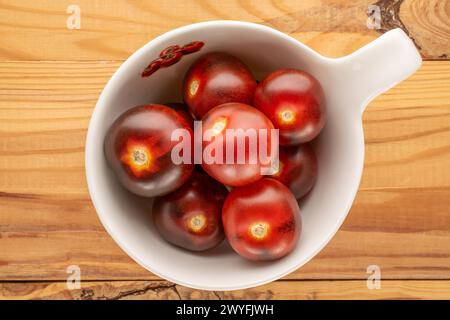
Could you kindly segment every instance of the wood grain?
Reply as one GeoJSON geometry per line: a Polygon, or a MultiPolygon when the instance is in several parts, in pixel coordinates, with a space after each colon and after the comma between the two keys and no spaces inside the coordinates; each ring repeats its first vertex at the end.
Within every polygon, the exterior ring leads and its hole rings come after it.
{"type": "Polygon", "coordinates": [[[152,299],[173,300],[205,299],[212,300],[228,300],[232,299],[243,300],[292,299],[323,300],[342,299],[450,299],[450,281],[410,281],[387,280],[381,282],[381,289],[368,289],[365,281],[278,281],[267,285],[245,290],[220,292],[202,291],[191,289],[164,281],[135,281],[83,282],[80,289],[68,290],[65,282],[42,282],[0,283],[0,300],[7,299],[49,299],[104,300],[148,300],[152,299]]]}
{"type": "MultiPolygon", "coordinates": [[[[68,265],[80,265],[84,280],[134,279],[153,280],[158,278],[137,265],[119,249],[100,224],[89,198],[84,175],[84,143],[89,118],[101,90],[121,62],[36,62],[0,62],[0,280],[66,280],[68,265]]],[[[429,61],[415,75],[372,102],[364,114],[366,145],[365,170],[359,192],[350,214],[342,228],[325,249],[307,265],[286,278],[291,279],[367,279],[366,267],[373,264],[380,265],[383,279],[450,279],[450,152],[450,62],[429,61]]]]}
{"type": "Polygon", "coordinates": [[[0,32],[2,39],[0,46],[0,60],[122,60],[153,38],[176,27],[196,22],[221,19],[243,20],[268,25],[287,33],[305,43],[324,55],[335,57],[348,54],[375,39],[381,33],[396,27],[401,27],[410,35],[420,49],[424,59],[447,59],[450,55],[450,0],[357,0],[353,1],[339,0],[306,0],[302,1],[236,0],[227,1],[199,0],[134,1],[82,0],[75,1],[81,11],[81,30],[67,30],[66,21],[70,15],[65,12],[70,2],[47,0],[38,1],[26,0],[5,0],[0,2],[0,32]],[[367,23],[368,15],[374,14],[368,7],[373,4],[378,5],[381,13],[380,30],[368,30],[367,23]]]}
{"type": "Polygon", "coordinates": [[[450,60],[450,21],[450,0],[303,0],[233,0],[220,2],[212,0],[163,1],[121,0],[77,0],[81,13],[81,30],[69,30],[66,26],[68,1],[1,0],[0,5],[0,193],[0,300],[5,299],[450,299],[450,150],[450,60]],[[366,157],[363,179],[353,207],[344,225],[325,249],[307,265],[282,280],[252,289],[228,292],[211,292],[194,290],[163,281],[140,267],[121,251],[100,224],[88,195],[84,173],[84,150],[86,130],[93,108],[104,85],[123,60],[149,40],[171,29],[191,23],[217,19],[229,19],[255,22],[274,27],[302,41],[323,55],[334,57],[349,54],[389,30],[400,27],[411,37],[425,59],[442,61],[428,62],[411,78],[373,101],[364,114],[366,157]],[[82,286],[81,290],[68,290],[65,282],[69,265],[77,265],[81,267],[82,286]],[[368,290],[366,267],[374,264],[381,268],[381,290],[368,290]],[[368,30],[367,19],[376,13],[371,5],[377,5],[380,10],[380,30],[368,30]]]}

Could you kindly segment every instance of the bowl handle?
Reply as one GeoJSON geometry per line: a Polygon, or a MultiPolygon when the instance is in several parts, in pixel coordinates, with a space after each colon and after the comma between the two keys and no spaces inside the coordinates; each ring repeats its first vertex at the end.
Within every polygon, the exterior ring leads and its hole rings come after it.
{"type": "Polygon", "coordinates": [[[411,75],[421,66],[422,60],[420,55],[413,42],[402,29],[398,28],[384,34],[372,42],[351,54],[342,58],[336,59],[335,70],[338,74],[335,74],[344,88],[339,88],[350,92],[357,101],[353,101],[360,104],[360,112],[362,113],[369,102],[378,95],[386,91],[411,75]]]}

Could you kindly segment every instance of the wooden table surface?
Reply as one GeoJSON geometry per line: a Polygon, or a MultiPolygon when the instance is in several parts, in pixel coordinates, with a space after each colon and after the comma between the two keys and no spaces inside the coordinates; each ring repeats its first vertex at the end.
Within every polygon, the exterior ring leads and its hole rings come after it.
{"type": "Polygon", "coordinates": [[[450,298],[450,60],[450,0],[349,1],[341,0],[271,0],[123,1],[95,0],[58,1],[48,0],[1,0],[0,8],[0,298],[150,299],[155,298],[183,299],[196,298],[226,299],[230,298],[319,299],[342,298],[450,298]],[[335,57],[346,55],[375,39],[382,33],[396,27],[402,27],[415,42],[425,60],[422,67],[415,75],[371,102],[364,115],[366,150],[365,168],[359,192],[349,215],[341,229],[324,250],[305,266],[281,280],[253,289],[229,292],[205,292],[186,288],[162,280],[143,269],[122,252],[100,224],[88,194],[84,172],[84,148],[88,122],[99,95],[111,75],[130,54],[154,37],[173,28],[195,22],[216,19],[230,19],[250,21],[272,26],[300,40],[324,55],[335,57]],[[71,264],[81,267],[81,289],[69,290],[66,285],[67,269],[71,264]],[[366,24],[369,4],[381,8],[381,30],[370,30],[366,24]],[[81,29],[67,29],[66,22],[70,15],[66,10],[71,3],[80,7],[81,29]],[[380,266],[381,289],[368,289],[366,283],[369,265],[380,266]]]}

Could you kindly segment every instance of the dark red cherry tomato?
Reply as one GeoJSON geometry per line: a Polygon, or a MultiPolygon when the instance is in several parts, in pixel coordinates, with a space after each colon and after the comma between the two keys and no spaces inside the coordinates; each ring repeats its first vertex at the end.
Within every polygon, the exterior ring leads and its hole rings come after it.
{"type": "Polygon", "coordinates": [[[165,196],[156,198],[153,205],[153,219],[156,227],[165,240],[173,244],[189,250],[198,251],[206,250],[216,246],[224,239],[223,228],[221,218],[221,209],[225,198],[228,192],[225,187],[213,179],[202,173],[194,172],[191,177],[182,187],[171,193],[165,196]]]}
{"type": "Polygon", "coordinates": [[[211,109],[221,104],[232,102],[251,104],[256,86],[256,82],[248,68],[237,58],[229,54],[217,52],[204,55],[194,62],[187,73],[184,81],[183,90],[184,99],[196,119],[200,119],[211,109]]]}
{"type": "Polygon", "coordinates": [[[181,186],[189,177],[193,170],[193,163],[176,165],[172,162],[171,154],[172,149],[179,141],[171,141],[171,134],[176,129],[185,129],[193,136],[192,129],[185,119],[174,110],[166,106],[153,104],[133,108],[124,113],[114,122],[106,136],[104,148],[106,159],[123,185],[130,191],[138,195],[150,197],[166,194],[181,186]]]}
{"type": "Polygon", "coordinates": [[[226,185],[231,186],[241,186],[259,180],[262,176],[261,171],[264,166],[271,167],[271,163],[265,163],[264,159],[261,161],[259,150],[264,148],[264,154],[271,155],[271,132],[274,128],[269,119],[262,113],[251,106],[239,103],[227,103],[216,107],[208,112],[204,117],[202,121],[203,137],[203,152],[202,167],[209,175],[226,185]],[[249,136],[254,141],[250,142],[249,136]],[[230,150],[227,152],[227,145],[230,150]],[[250,136],[253,131],[253,137],[250,136]]]}
{"type": "Polygon", "coordinates": [[[301,231],[301,219],[299,206],[294,196],[287,187],[278,181],[270,178],[264,178],[252,184],[235,188],[230,192],[225,201],[222,212],[223,223],[226,237],[234,250],[243,257],[252,260],[272,260],[280,258],[288,254],[295,247],[301,231]]]}
{"type": "Polygon", "coordinates": [[[308,73],[294,69],[282,69],[274,72],[267,76],[258,86],[255,92],[253,103],[255,107],[260,110],[270,118],[276,128],[280,129],[280,145],[296,145],[310,141],[316,137],[325,125],[326,116],[324,94],[320,83],[308,73]]]}
{"type": "Polygon", "coordinates": [[[309,144],[301,144],[303,145],[288,147],[280,147],[279,154],[279,170],[273,175],[271,177],[281,182],[289,188],[297,199],[304,197],[313,187],[317,177],[317,160],[313,150],[309,144]]]}
{"type": "Polygon", "coordinates": [[[190,114],[186,105],[182,103],[167,103],[163,104],[166,105],[177,111],[190,125],[192,129],[194,126],[194,120],[192,116],[190,114]]]}

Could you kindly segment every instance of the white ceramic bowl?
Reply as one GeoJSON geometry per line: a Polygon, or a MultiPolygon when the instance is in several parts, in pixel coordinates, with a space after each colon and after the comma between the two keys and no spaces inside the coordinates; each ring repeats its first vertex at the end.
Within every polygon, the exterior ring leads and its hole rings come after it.
{"type": "Polygon", "coordinates": [[[413,44],[403,31],[399,29],[388,32],[355,53],[339,59],[331,59],[322,56],[293,38],[269,27],[251,23],[232,21],[212,21],[185,26],[166,33],[152,40],[126,60],[109,81],[98,101],[90,122],[86,147],[86,173],[90,195],[103,225],[120,247],[142,266],[157,275],[170,281],[193,288],[212,290],[231,290],[257,286],[280,278],[299,268],[317,254],[330,240],[342,224],[352,204],[361,178],[364,155],[364,141],[362,125],[362,112],[371,99],[410,75],[421,66],[421,58],[413,44]],[[182,80],[190,64],[202,54],[211,51],[225,51],[242,59],[259,79],[276,69],[287,67],[303,69],[315,76],[321,83],[325,91],[328,115],[327,124],[315,144],[319,165],[318,180],[312,192],[301,205],[303,231],[299,242],[292,254],[275,262],[266,263],[246,261],[231,250],[226,242],[211,251],[200,253],[192,253],[170,245],[159,236],[148,216],[149,203],[125,191],[107,165],[103,152],[103,141],[108,128],[119,115],[131,107],[151,102],[181,101],[182,80]],[[177,44],[181,45],[197,40],[205,42],[204,48],[199,52],[184,57],[180,62],[166,69],[161,69],[147,79],[140,78],[140,72],[167,46],[177,44]]]}

